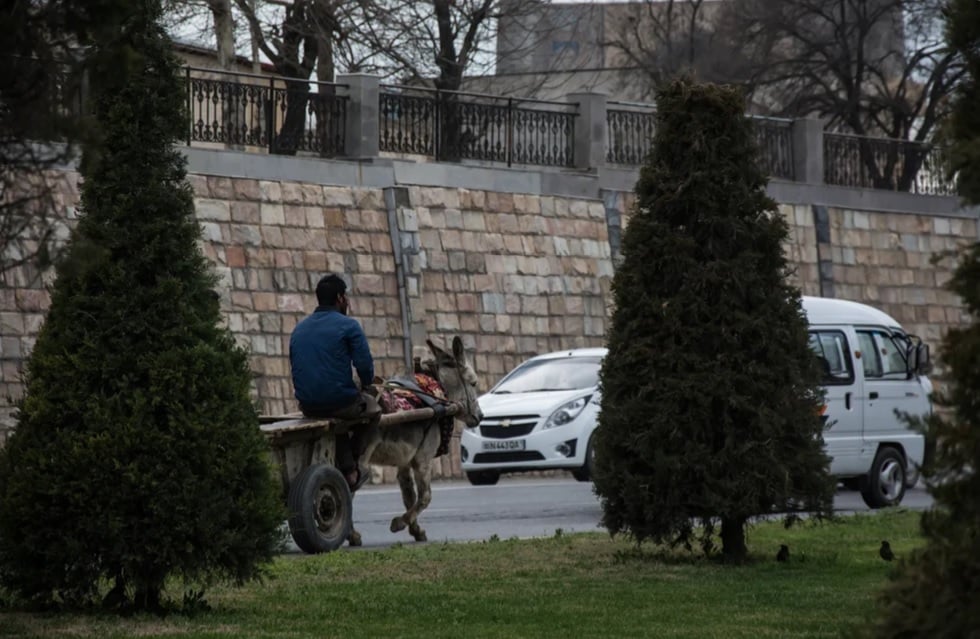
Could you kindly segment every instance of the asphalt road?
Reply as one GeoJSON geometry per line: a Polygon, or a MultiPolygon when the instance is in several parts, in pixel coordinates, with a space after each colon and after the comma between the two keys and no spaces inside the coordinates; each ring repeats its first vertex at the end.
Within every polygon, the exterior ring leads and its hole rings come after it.
{"type": "MultiPolygon", "coordinates": [[[[488,539],[495,535],[501,539],[553,536],[558,529],[564,532],[600,532],[601,508],[590,483],[581,483],[570,478],[536,479],[518,477],[503,477],[496,486],[472,486],[466,481],[438,481],[433,484],[432,502],[419,521],[427,533],[429,543],[478,541],[488,539]]],[[[363,548],[382,548],[397,543],[415,543],[406,530],[395,534],[389,531],[390,520],[403,512],[400,493],[396,485],[365,486],[354,498],[354,525],[363,537],[363,548]]],[[[840,490],[835,500],[835,510],[843,513],[868,511],[858,492],[840,490]]],[[[912,509],[926,509],[933,501],[925,490],[917,488],[907,492],[902,505],[912,509]]],[[[289,552],[299,552],[290,540],[289,552]]]]}

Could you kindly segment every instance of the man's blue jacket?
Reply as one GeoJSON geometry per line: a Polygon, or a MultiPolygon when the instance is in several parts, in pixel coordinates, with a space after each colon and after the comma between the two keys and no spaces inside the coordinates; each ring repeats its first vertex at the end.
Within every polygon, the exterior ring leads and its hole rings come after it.
{"type": "Polygon", "coordinates": [[[371,384],[374,378],[373,361],[364,332],[357,321],[341,313],[334,306],[320,306],[310,315],[297,324],[290,338],[289,352],[295,396],[303,407],[326,411],[342,408],[352,403],[359,395],[359,390],[353,380],[351,368],[353,363],[363,388],[371,384]]]}

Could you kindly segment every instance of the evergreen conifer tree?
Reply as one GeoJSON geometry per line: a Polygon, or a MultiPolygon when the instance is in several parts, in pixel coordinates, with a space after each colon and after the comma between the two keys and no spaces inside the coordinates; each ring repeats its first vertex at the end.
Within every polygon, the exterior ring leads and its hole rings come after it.
{"type": "Polygon", "coordinates": [[[975,0],[952,0],[947,7],[946,16],[947,39],[950,46],[956,50],[963,60],[966,72],[964,81],[957,86],[950,119],[943,131],[944,136],[950,139],[952,168],[956,173],[959,194],[969,202],[975,204],[980,203],[980,83],[980,3],[975,0]]]}
{"type": "Polygon", "coordinates": [[[799,291],[787,283],[788,265],[782,249],[789,229],[765,191],[767,179],[758,166],[752,123],[744,116],[744,100],[736,89],[677,80],[659,91],[655,139],[636,187],[637,200],[623,237],[623,261],[613,280],[614,311],[601,375],[602,405],[596,437],[595,489],[603,506],[603,523],[611,533],[627,533],[637,540],[685,544],[698,540],[706,555],[714,551],[715,521],[720,521],[723,559],[739,563],[746,558],[745,529],[750,516],[781,511],[829,512],[834,491],[821,438],[819,371],[809,346],[799,291]]]}
{"type": "Polygon", "coordinates": [[[254,578],[278,547],[281,514],[252,400],[247,355],[221,325],[215,278],[198,245],[200,231],[182,157],[175,144],[185,133],[185,96],[171,44],[159,24],[159,0],[135,0],[121,30],[95,43],[92,92],[101,141],[85,150],[80,218],[65,261],[58,265],[49,313],[25,368],[26,392],[20,406],[17,428],[0,454],[0,583],[11,592],[38,603],[84,605],[98,601],[111,585],[103,603],[148,610],[159,606],[167,578],[178,577],[198,587],[222,579],[242,581],[254,578]]]}
{"type": "MultiPolygon", "coordinates": [[[[939,410],[924,421],[912,420],[925,428],[928,438],[936,442],[935,456],[922,472],[934,501],[934,507],[922,515],[922,529],[927,544],[900,563],[880,597],[880,613],[874,624],[865,629],[870,637],[940,639],[976,636],[980,628],[980,553],[980,409],[977,402],[980,387],[980,244],[974,244],[963,252],[948,288],[960,297],[973,322],[968,327],[948,331],[938,353],[946,369],[947,389],[933,396],[939,410]]],[[[957,91],[954,113],[948,129],[955,154],[960,158],[958,187],[967,202],[980,205],[980,86],[980,4],[975,0],[952,0],[947,15],[947,36],[950,43],[965,59],[969,76],[957,91]]]]}

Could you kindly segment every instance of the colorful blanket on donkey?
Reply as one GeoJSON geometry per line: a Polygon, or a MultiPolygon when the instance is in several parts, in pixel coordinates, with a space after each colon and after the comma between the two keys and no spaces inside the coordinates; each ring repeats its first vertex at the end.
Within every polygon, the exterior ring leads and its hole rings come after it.
{"type": "MultiPolygon", "coordinates": [[[[423,400],[413,391],[405,388],[382,386],[378,396],[378,400],[384,414],[388,414],[408,410],[412,410],[425,407],[423,400]]],[[[421,373],[414,373],[416,383],[423,392],[439,399],[446,400],[445,392],[442,386],[434,377],[421,373]]],[[[454,428],[454,417],[444,417],[440,422],[440,444],[434,456],[438,457],[448,452],[449,444],[454,428]]]]}
{"type": "MultiPolygon", "coordinates": [[[[412,390],[395,386],[383,386],[378,397],[383,413],[386,414],[425,407],[425,402],[412,390]]],[[[445,391],[439,382],[434,378],[428,375],[420,373],[414,373],[415,382],[424,393],[442,399],[446,399],[445,391]]]]}

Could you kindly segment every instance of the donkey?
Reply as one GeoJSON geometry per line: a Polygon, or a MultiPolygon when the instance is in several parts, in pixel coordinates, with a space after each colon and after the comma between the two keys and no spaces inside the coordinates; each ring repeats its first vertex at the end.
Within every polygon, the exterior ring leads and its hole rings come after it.
{"type": "MultiPolygon", "coordinates": [[[[363,469],[367,467],[366,461],[376,465],[397,467],[397,478],[406,512],[392,519],[390,529],[394,533],[407,528],[416,541],[427,541],[426,534],[417,521],[418,517],[431,501],[431,477],[432,463],[440,446],[441,432],[438,417],[429,420],[396,424],[382,428],[379,439],[367,443],[360,461],[363,469]]],[[[469,426],[476,426],[483,418],[478,402],[477,377],[466,357],[461,339],[457,336],[452,341],[452,353],[448,353],[427,339],[427,343],[433,358],[423,362],[423,372],[435,378],[443,388],[447,399],[460,404],[462,411],[455,416],[469,426]]],[[[361,546],[361,534],[352,528],[348,541],[353,546],[361,546]]]]}

